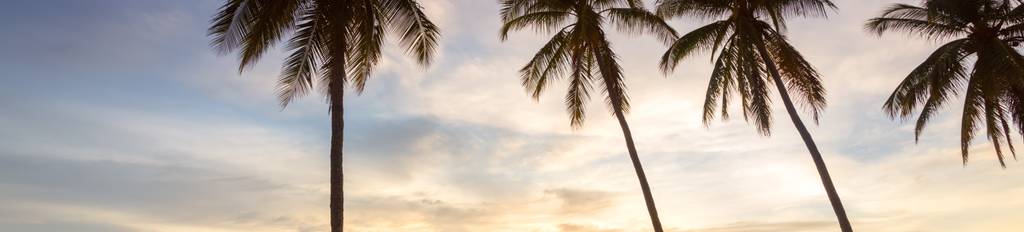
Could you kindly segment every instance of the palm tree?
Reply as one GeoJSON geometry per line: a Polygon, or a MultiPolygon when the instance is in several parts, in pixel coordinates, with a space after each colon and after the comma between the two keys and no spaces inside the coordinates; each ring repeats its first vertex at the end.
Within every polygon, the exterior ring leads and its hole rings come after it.
{"type": "Polygon", "coordinates": [[[569,90],[564,100],[571,118],[570,125],[574,128],[582,127],[585,116],[585,104],[589,100],[593,82],[599,83],[605,94],[606,103],[610,106],[619,123],[624,135],[627,148],[642,189],[649,215],[655,231],[659,232],[663,231],[649,186],[636,150],[630,130],[625,117],[630,107],[626,92],[623,73],[604,29],[605,23],[611,23],[627,33],[652,33],[665,42],[672,41],[676,36],[675,31],[657,16],[643,8],[640,0],[501,0],[501,15],[504,25],[500,30],[501,40],[506,40],[510,32],[530,27],[540,32],[556,32],[553,36],[520,71],[523,86],[538,100],[547,83],[568,74],[569,90]]]}
{"type": "Polygon", "coordinates": [[[662,57],[661,67],[666,73],[674,70],[680,61],[694,53],[706,51],[718,53],[712,73],[703,108],[703,122],[707,125],[719,113],[724,120],[730,117],[727,109],[734,92],[739,94],[745,120],[752,121],[762,135],[769,136],[772,120],[769,95],[771,91],[769,85],[773,85],[778,92],[789,115],[811,155],[843,232],[853,231],[823,159],[814,141],[800,117],[790,95],[792,91],[805,108],[812,113],[813,118],[817,123],[819,112],[826,106],[825,91],[820,81],[819,74],[787,40],[782,33],[786,25],[785,16],[826,16],[828,9],[835,9],[834,4],[828,0],[660,0],[657,5],[657,14],[666,17],[691,16],[715,21],[692,31],[676,40],[662,57]]]}
{"type": "Polygon", "coordinates": [[[330,154],[330,214],[332,231],[341,232],[343,225],[343,137],[344,133],[343,104],[345,87],[350,84],[357,93],[362,91],[370,74],[379,62],[384,38],[388,31],[399,37],[400,44],[422,65],[429,64],[437,45],[439,30],[425,15],[420,5],[414,0],[359,0],[343,1],[321,0],[227,0],[212,20],[209,34],[213,37],[211,45],[222,54],[238,50],[240,55],[240,72],[252,65],[286,35],[291,35],[286,46],[291,53],[285,60],[278,86],[280,102],[283,107],[293,100],[306,94],[317,85],[326,96],[330,110],[332,131],[330,154]]]}
{"type": "Polygon", "coordinates": [[[1024,39],[1024,6],[1004,0],[932,0],[923,2],[921,6],[895,4],[884,10],[880,16],[869,20],[865,28],[879,35],[892,31],[902,32],[934,40],[951,40],[938,48],[903,80],[882,107],[891,117],[908,119],[919,106],[921,111],[917,119],[915,131],[915,140],[919,139],[922,131],[931,118],[946,102],[963,90],[966,95],[961,124],[961,153],[964,164],[968,161],[968,149],[975,132],[983,125],[989,140],[993,143],[1000,165],[1006,168],[1000,140],[1004,140],[1016,158],[1009,124],[1015,124],[1024,136],[1024,58],[1016,49],[1024,39]]]}

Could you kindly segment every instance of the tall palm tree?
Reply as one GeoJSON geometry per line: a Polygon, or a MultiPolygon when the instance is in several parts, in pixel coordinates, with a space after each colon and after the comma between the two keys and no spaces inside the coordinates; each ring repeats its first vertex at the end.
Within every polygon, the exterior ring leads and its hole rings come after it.
{"type": "Polygon", "coordinates": [[[343,138],[344,132],[343,103],[345,88],[349,83],[356,92],[361,92],[375,66],[379,63],[386,30],[399,37],[400,43],[415,60],[423,65],[429,64],[437,45],[439,30],[425,15],[420,5],[414,0],[354,0],[344,1],[322,0],[227,0],[212,20],[209,33],[213,38],[211,45],[222,54],[238,50],[240,55],[240,72],[252,65],[286,35],[291,35],[286,46],[292,52],[285,60],[278,86],[280,102],[283,107],[293,100],[306,94],[317,85],[326,96],[330,110],[332,131],[330,154],[330,216],[332,231],[341,232],[343,225],[343,138]]]}
{"type": "Polygon", "coordinates": [[[621,127],[630,157],[640,183],[654,230],[658,232],[663,231],[649,186],[635,147],[629,127],[625,118],[630,106],[626,92],[623,73],[604,29],[605,23],[611,23],[627,33],[652,33],[665,42],[674,40],[676,33],[659,17],[644,9],[640,0],[501,0],[501,15],[504,25],[500,30],[501,40],[506,40],[511,31],[532,28],[540,32],[556,32],[553,36],[520,71],[523,86],[537,99],[549,82],[568,74],[569,88],[565,101],[573,129],[582,127],[585,116],[585,104],[589,99],[593,83],[599,83],[605,95],[606,103],[610,106],[621,127]]]}
{"type": "Polygon", "coordinates": [[[787,40],[781,32],[785,29],[787,16],[826,16],[828,9],[835,9],[835,5],[828,0],[660,0],[657,5],[657,14],[666,17],[689,16],[716,21],[692,31],[676,40],[662,57],[661,67],[666,73],[674,70],[681,60],[695,53],[707,51],[718,54],[708,87],[703,110],[703,122],[707,125],[719,113],[724,120],[729,117],[727,109],[732,93],[739,93],[744,119],[753,123],[762,135],[770,135],[772,117],[769,85],[773,85],[779,94],[788,113],[811,155],[841,228],[845,232],[852,232],[852,227],[817,146],[800,117],[790,95],[791,91],[817,123],[819,112],[826,106],[825,93],[818,73],[787,40]]]}
{"type": "Polygon", "coordinates": [[[1016,158],[1012,140],[1010,124],[1014,124],[1024,136],[1024,59],[1016,48],[1024,38],[1024,6],[1005,0],[926,0],[919,6],[903,4],[895,4],[884,10],[880,16],[869,20],[865,28],[880,35],[893,31],[915,35],[934,40],[951,40],[938,48],[903,80],[884,104],[883,110],[893,117],[909,119],[917,108],[921,108],[915,127],[915,140],[919,139],[922,131],[931,118],[946,102],[963,90],[966,95],[961,124],[961,153],[964,164],[968,161],[968,149],[975,132],[983,125],[989,140],[993,143],[1000,165],[1006,168],[1000,140],[1004,140],[1016,158]]]}

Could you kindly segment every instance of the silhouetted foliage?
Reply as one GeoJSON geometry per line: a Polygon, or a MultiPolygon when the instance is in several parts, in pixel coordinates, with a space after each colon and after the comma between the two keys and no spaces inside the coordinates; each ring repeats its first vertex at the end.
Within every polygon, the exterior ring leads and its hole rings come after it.
{"type": "Polygon", "coordinates": [[[1024,134],[1024,59],[1016,48],[1024,38],[1024,7],[1018,3],[1004,0],[924,0],[921,5],[894,4],[882,12],[881,16],[868,20],[866,29],[879,35],[889,32],[900,32],[937,41],[947,41],[937,49],[903,80],[884,104],[883,110],[893,118],[910,119],[919,107],[914,140],[919,140],[921,133],[932,117],[949,101],[962,92],[966,94],[961,123],[961,153],[964,164],[968,161],[969,146],[977,130],[984,127],[989,140],[993,143],[1000,165],[1005,166],[1004,155],[1001,144],[1004,140],[1015,158],[1010,124],[1016,124],[1019,133],[1024,134]]]}

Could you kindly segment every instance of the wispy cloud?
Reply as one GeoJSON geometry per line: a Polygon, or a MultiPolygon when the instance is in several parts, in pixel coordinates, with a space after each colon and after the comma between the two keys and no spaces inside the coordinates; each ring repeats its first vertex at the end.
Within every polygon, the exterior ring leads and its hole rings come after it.
{"type": "MultiPolygon", "coordinates": [[[[239,76],[232,56],[218,57],[206,46],[205,23],[220,1],[194,3],[150,1],[63,1],[77,11],[53,6],[62,2],[24,2],[0,10],[0,28],[20,36],[0,37],[0,66],[5,69],[0,98],[0,227],[25,231],[323,231],[327,226],[327,113],[321,97],[312,95],[282,111],[272,96],[282,51],[276,51],[254,68],[239,76]],[[20,24],[26,12],[45,12],[38,21],[20,24]]],[[[591,102],[586,128],[571,130],[562,103],[562,86],[554,86],[535,102],[521,89],[516,71],[542,42],[545,35],[516,34],[507,42],[497,40],[498,6],[493,1],[461,0],[422,1],[445,32],[440,59],[427,70],[413,64],[398,50],[389,50],[365,93],[346,98],[346,226],[353,231],[635,232],[649,230],[649,222],[618,128],[599,98],[591,102]]],[[[878,110],[888,92],[935,44],[899,37],[876,38],[861,31],[861,23],[891,1],[839,1],[841,11],[827,20],[793,20],[790,38],[824,75],[830,103],[820,124],[812,128],[855,225],[863,231],[896,232],[935,231],[1020,231],[1024,182],[1017,181],[1024,171],[1018,163],[1000,170],[989,147],[978,142],[968,166],[959,164],[957,114],[943,113],[915,145],[911,125],[892,121],[878,110]]],[[[680,70],[665,77],[655,67],[663,47],[652,39],[616,35],[612,41],[621,55],[634,108],[629,119],[666,228],[679,232],[828,231],[836,227],[812,163],[779,107],[773,137],[761,137],[739,118],[703,126],[698,115],[711,65],[705,56],[685,62],[680,70]]],[[[681,32],[691,29],[697,22],[678,20],[673,23],[681,32]]]]}

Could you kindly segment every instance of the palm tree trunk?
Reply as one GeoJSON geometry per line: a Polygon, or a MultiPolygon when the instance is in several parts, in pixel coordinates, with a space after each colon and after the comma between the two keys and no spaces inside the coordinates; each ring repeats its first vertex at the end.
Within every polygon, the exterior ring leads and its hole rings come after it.
{"type": "Polygon", "coordinates": [[[344,196],[343,189],[343,148],[344,126],[344,109],[343,105],[344,85],[331,83],[330,90],[331,104],[330,109],[332,129],[330,156],[330,210],[331,232],[341,232],[343,227],[344,196]]]}
{"type": "MultiPolygon", "coordinates": [[[[330,110],[332,130],[330,154],[330,219],[332,232],[342,232],[344,220],[344,194],[343,187],[344,183],[343,162],[344,114],[344,94],[345,82],[347,75],[344,65],[346,61],[344,55],[334,57],[336,66],[331,72],[331,78],[328,84],[328,92],[330,100],[330,110]]],[[[343,50],[347,42],[343,37],[340,42],[336,44],[334,49],[343,50]]],[[[344,54],[342,51],[337,54],[344,54]]]]}
{"type": "Polygon", "coordinates": [[[654,200],[645,174],[637,153],[631,133],[628,124],[620,107],[616,106],[613,106],[614,113],[617,118],[623,133],[629,154],[637,176],[639,180],[651,221],[655,232],[663,232],[662,226],[656,209],[654,200]]]}
{"type": "Polygon", "coordinates": [[[792,121],[799,133],[811,155],[832,207],[836,215],[843,232],[853,232],[852,227],[848,219],[844,208],[828,171],[825,163],[812,137],[804,124],[800,118],[783,82],[779,71],[764,45],[764,43],[757,44],[759,52],[767,67],[792,121]]]}

